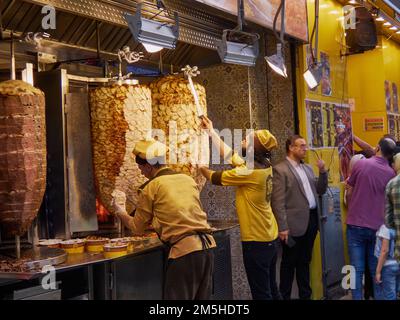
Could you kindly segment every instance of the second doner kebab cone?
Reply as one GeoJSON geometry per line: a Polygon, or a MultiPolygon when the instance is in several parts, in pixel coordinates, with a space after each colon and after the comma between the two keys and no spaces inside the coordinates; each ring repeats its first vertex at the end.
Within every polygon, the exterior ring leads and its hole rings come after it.
{"type": "Polygon", "coordinates": [[[205,132],[201,129],[201,120],[199,117],[200,110],[202,115],[207,115],[207,105],[205,88],[200,84],[193,82],[193,86],[198,96],[198,104],[196,104],[196,100],[191,88],[190,81],[179,75],[174,75],[159,79],[150,85],[152,92],[153,116],[153,128],[162,130],[166,135],[164,143],[170,148],[167,155],[167,161],[170,167],[175,170],[192,176],[201,190],[206,181],[197,168],[195,164],[200,162],[204,165],[208,165],[209,159],[208,137],[205,132]],[[198,111],[198,107],[202,108],[198,111]]]}
{"type": "Polygon", "coordinates": [[[132,212],[136,206],[138,196],[136,191],[147,179],[142,175],[135,161],[132,153],[136,142],[147,137],[151,131],[152,126],[151,99],[151,92],[147,85],[140,85],[114,84],[114,85],[93,89],[90,94],[91,122],[96,191],[101,203],[112,213],[112,203],[113,195],[117,191],[123,192],[126,196],[126,209],[128,213],[132,212]]]}

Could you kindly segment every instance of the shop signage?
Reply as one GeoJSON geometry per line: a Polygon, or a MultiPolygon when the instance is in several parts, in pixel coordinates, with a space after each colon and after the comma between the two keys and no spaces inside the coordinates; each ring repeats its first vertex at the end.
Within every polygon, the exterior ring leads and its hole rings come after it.
{"type": "MultiPolygon", "coordinates": [[[[304,41],[308,41],[307,9],[306,4],[306,0],[298,0],[294,1],[286,1],[286,33],[294,37],[304,41]]],[[[247,0],[244,2],[246,19],[263,26],[272,29],[275,14],[280,4],[280,0],[272,0],[268,1],[264,0],[247,0]]],[[[237,0],[195,0],[197,1],[224,11],[232,14],[237,15],[237,0]]],[[[278,30],[280,26],[279,17],[277,25],[278,30]]]]}
{"type": "Polygon", "coordinates": [[[364,121],[364,130],[367,131],[383,131],[384,129],[384,118],[382,117],[374,117],[372,118],[365,118],[364,121]]]}

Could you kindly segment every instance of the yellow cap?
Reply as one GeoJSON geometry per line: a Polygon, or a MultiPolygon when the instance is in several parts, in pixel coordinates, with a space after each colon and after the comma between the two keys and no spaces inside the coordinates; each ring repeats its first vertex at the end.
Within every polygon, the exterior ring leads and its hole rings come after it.
{"type": "Polygon", "coordinates": [[[148,139],[150,140],[142,140],[137,142],[133,151],[133,154],[140,157],[141,158],[146,160],[150,160],[156,158],[165,157],[167,152],[167,146],[164,144],[153,139],[148,139]]]}
{"type": "Polygon", "coordinates": [[[278,145],[277,141],[274,135],[271,134],[269,130],[263,129],[265,130],[257,130],[255,133],[255,134],[260,142],[267,150],[271,150],[277,147],[278,145]]]}

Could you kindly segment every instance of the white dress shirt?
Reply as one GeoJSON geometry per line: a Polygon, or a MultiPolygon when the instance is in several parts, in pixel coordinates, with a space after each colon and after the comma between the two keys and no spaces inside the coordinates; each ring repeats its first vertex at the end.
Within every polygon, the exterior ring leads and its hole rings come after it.
{"type": "Polygon", "coordinates": [[[304,168],[304,165],[293,160],[288,157],[286,158],[295,169],[299,176],[301,180],[306,196],[309,203],[309,208],[312,209],[316,208],[317,206],[316,200],[310,184],[310,182],[304,168]]]}

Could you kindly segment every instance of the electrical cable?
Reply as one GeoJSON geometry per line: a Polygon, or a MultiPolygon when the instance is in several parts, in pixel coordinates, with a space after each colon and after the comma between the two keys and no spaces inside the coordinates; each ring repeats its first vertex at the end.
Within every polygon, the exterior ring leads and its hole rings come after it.
{"type": "MultiPolygon", "coordinates": [[[[280,41],[280,34],[279,36],[276,30],[276,27],[277,19],[282,9],[283,5],[283,1],[282,0],[278,8],[274,18],[273,25],[273,32],[276,38],[280,41]]],[[[281,31],[282,33],[282,30],[281,31]]]]}

